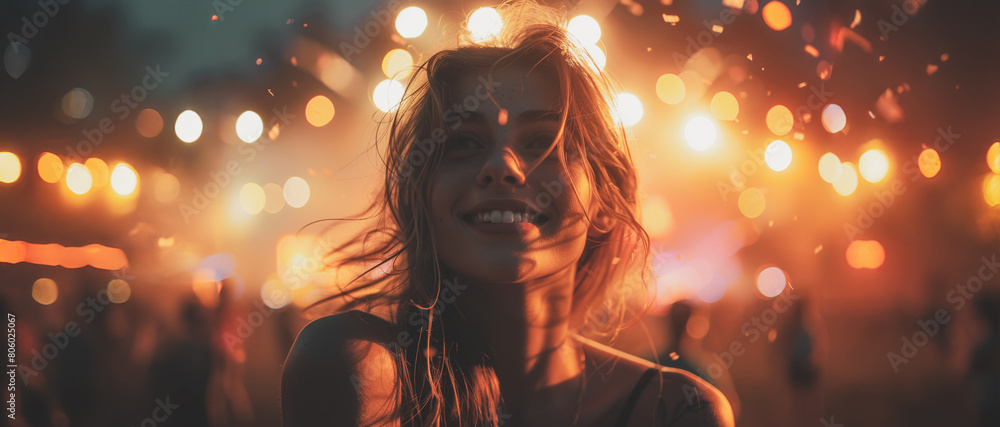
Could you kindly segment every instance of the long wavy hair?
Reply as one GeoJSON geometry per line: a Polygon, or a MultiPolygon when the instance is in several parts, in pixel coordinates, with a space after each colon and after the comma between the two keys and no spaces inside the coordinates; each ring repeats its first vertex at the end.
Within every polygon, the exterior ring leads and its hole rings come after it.
{"type": "MultiPolygon", "coordinates": [[[[560,101],[559,131],[548,152],[537,161],[556,154],[564,172],[568,172],[567,160],[584,162],[600,209],[612,222],[590,222],[598,238],[589,238],[576,267],[570,326],[579,336],[613,336],[627,323],[636,322],[649,305],[647,291],[651,278],[649,237],[639,222],[636,174],[626,138],[626,130],[613,118],[614,81],[596,66],[586,50],[566,32],[564,12],[527,1],[519,1],[498,6],[504,23],[502,33],[486,40],[475,39],[464,29],[455,48],[439,51],[413,70],[402,103],[380,124],[376,146],[384,140],[385,183],[358,219],[372,220],[371,226],[330,250],[325,261],[328,268],[354,272],[354,277],[334,294],[310,306],[337,300],[337,311],[358,310],[381,313],[398,329],[414,339],[396,344],[399,406],[392,416],[404,425],[434,426],[447,425],[499,426],[502,400],[488,349],[464,326],[459,309],[446,309],[440,297],[446,283],[436,247],[447,242],[434,242],[430,214],[431,179],[445,151],[436,148],[446,124],[444,113],[456,93],[452,83],[459,76],[514,64],[526,65],[533,72],[546,73],[558,82],[560,101]],[[599,224],[613,224],[601,230],[599,224]]],[[[578,197],[577,190],[570,181],[573,197],[578,197]]]]}

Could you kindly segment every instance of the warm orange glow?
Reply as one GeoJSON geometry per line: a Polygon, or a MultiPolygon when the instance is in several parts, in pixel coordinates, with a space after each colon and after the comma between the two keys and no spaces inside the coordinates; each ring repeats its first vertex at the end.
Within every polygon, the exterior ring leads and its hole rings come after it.
{"type": "Polygon", "coordinates": [[[669,207],[664,199],[658,196],[651,196],[642,203],[642,222],[644,227],[651,238],[657,238],[664,237],[672,231],[674,226],[674,219],[669,207]]]}
{"type": "Polygon", "coordinates": [[[109,300],[114,303],[120,304],[128,301],[131,295],[131,287],[125,280],[119,279],[112,279],[107,286],[107,293],[109,300]]]}
{"type": "Polygon", "coordinates": [[[668,104],[678,104],[685,98],[686,90],[683,80],[677,74],[663,74],[657,80],[655,90],[659,99],[668,104]]]}
{"type": "Polygon", "coordinates": [[[750,187],[741,192],[738,201],[739,211],[745,216],[749,218],[756,218],[762,214],[766,205],[766,200],[762,191],[755,187],[750,187]]]}
{"type": "Polygon", "coordinates": [[[788,280],[786,273],[780,268],[775,266],[771,266],[760,271],[756,279],[756,288],[762,295],[768,298],[772,298],[780,294],[784,291],[788,280]]]}
{"type": "Polygon", "coordinates": [[[1000,142],[994,142],[988,150],[986,159],[989,166],[991,170],[995,173],[1000,174],[1000,142]]]}
{"type": "Polygon", "coordinates": [[[841,175],[843,171],[839,158],[834,154],[829,152],[821,156],[818,167],[820,176],[825,181],[829,183],[835,183],[841,175]]]}
{"type": "Polygon", "coordinates": [[[768,3],[762,8],[762,15],[765,22],[770,28],[776,31],[781,31],[789,27],[792,22],[792,16],[790,11],[786,5],[779,1],[775,0],[768,3]]]}
{"type": "Polygon", "coordinates": [[[92,179],[92,190],[99,190],[109,183],[110,175],[110,170],[107,164],[102,160],[98,158],[90,158],[85,161],[84,165],[90,172],[92,179]]]}
{"type": "Polygon", "coordinates": [[[204,306],[209,307],[213,307],[218,303],[219,295],[221,288],[221,282],[216,280],[216,273],[211,269],[203,268],[193,272],[192,277],[192,289],[195,295],[204,306]]]}
{"type": "Polygon", "coordinates": [[[846,162],[841,165],[842,171],[838,179],[833,184],[835,191],[842,196],[847,196],[853,193],[857,189],[858,181],[858,176],[853,164],[846,162]]]}
{"type": "Polygon", "coordinates": [[[155,110],[151,108],[148,108],[141,111],[136,118],[136,128],[139,134],[148,138],[152,138],[160,134],[163,128],[163,120],[161,115],[155,110]]]}
{"type": "Polygon", "coordinates": [[[316,95],[307,103],[305,112],[307,121],[312,125],[316,127],[321,127],[329,123],[335,115],[335,109],[334,105],[330,99],[323,95],[316,95]]]}
{"type": "Polygon", "coordinates": [[[25,261],[27,246],[24,242],[18,241],[9,241],[0,239],[0,262],[13,264],[25,261]]]}
{"type": "Polygon", "coordinates": [[[55,302],[58,297],[58,288],[56,284],[52,279],[46,278],[40,278],[33,283],[32,290],[32,298],[41,305],[49,305],[55,302]]]}
{"type": "Polygon", "coordinates": [[[389,51],[384,57],[382,63],[382,69],[387,78],[394,79],[402,79],[406,77],[411,73],[413,64],[413,57],[406,49],[396,49],[389,51]]]}
{"type": "Polygon", "coordinates": [[[941,168],[941,161],[938,152],[932,148],[928,148],[922,151],[918,159],[918,165],[921,172],[926,178],[932,178],[937,175],[941,168]]]}
{"type": "Polygon", "coordinates": [[[126,163],[118,163],[112,171],[110,180],[113,191],[122,196],[128,196],[134,193],[138,187],[138,174],[131,166],[126,163]]]}
{"type": "Polygon", "coordinates": [[[859,170],[863,178],[868,182],[877,183],[886,177],[889,167],[889,162],[887,157],[883,151],[878,149],[872,149],[867,151],[860,157],[859,164],[859,170]]]}
{"type": "Polygon", "coordinates": [[[983,185],[983,192],[985,201],[991,206],[997,206],[1000,202],[1000,175],[991,173],[986,176],[983,185]]]}
{"type": "Polygon", "coordinates": [[[66,268],[80,268],[86,266],[89,261],[88,251],[84,248],[78,247],[63,247],[61,250],[61,258],[59,265],[66,268]]]}
{"type": "Polygon", "coordinates": [[[10,152],[0,152],[0,182],[5,183],[13,183],[18,179],[21,173],[21,166],[19,158],[14,154],[10,152]]]}
{"type": "Polygon", "coordinates": [[[56,154],[45,152],[39,158],[37,166],[39,175],[43,181],[50,183],[57,183],[61,178],[64,172],[64,165],[61,159],[56,154]]]}
{"type": "Polygon", "coordinates": [[[720,91],[714,95],[711,101],[711,109],[714,116],[720,120],[733,120],[737,117],[739,110],[739,105],[735,96],[728,92],[724,91],[720,91]]]}
{"type": "Polygon", "coordinates": [[[821,117],[823,126],[828,132],[833,133],[839,132],[845,128],[847,121],[846,116],[842,108],[836,104],[829,104],[824,109],[821,117]]]}
{"type": "Polygon", "coordinates": [[[878,241],[872,240],[868,241],[858,240],[853,242],[847,247],[846,256],[849,265],[856,269],[875,269],[881,266],[885,259],[885,252],[883,247],[878,241]]]}
{"type": "Polygon", "coordinates": [[[776,135],[782,136],[790,132],[793,126],[793,117],[791,111],[786,107],[782,105],[776,105],[768,111],[766,118],[766,122],[768,129],[776,135]]]}

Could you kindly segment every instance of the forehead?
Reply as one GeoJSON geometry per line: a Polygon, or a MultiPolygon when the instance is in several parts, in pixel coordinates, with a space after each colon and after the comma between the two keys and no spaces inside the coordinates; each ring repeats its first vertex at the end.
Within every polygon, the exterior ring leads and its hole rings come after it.
{"type": "Polygon", "coordinates": [[[494,118],[501,108],[507,109],[510,116],[515,116],[524,111],[542,110],[555,111],[559,110],[559,87],[554,77],[538,68],[532,70],[524,65],[511,65],[504,67],[496,67],[492,72],[487,68],[469,70],[456,79],[448,105],[457,105],[466,110],[474,110],[494,118]]]}

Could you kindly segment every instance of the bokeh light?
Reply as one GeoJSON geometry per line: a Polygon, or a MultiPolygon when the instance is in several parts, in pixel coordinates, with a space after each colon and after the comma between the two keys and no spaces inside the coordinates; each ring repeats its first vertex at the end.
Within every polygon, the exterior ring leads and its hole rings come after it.
{"type": "Polygon", "coordinates": [[[199,115],[195,112],[191,110],[186,110],[177,116],[174,128],[175,133],[180,140],[186,143],[191,143],[197,140],[201,135],[203,128],[203,124],[199,115]]]}
{"type": "Polygon", "coordinates": [[[74,119],[81,119],[85,118],[91,113],[94,104],[94,100],[91,94],[86,90],[82,88],[74,88],[67,92],[63,97],[61,103],[62,110],[65,115],[74,119]]]}
{"type": "Polygon", "coordinates": [[[265,194],[265,200],[264,211],[271,214],[275,214],[281,211],[285,204],[282,187],[274,183],[268,183],[263,186],[265,194]]]}
{"type": "Polygon", "coordinates": [[[504,25],[501,17],[497,10],[491,7],[482,7],[475,10],[469,17],[467,23],[467,28],[474,42],[482,42],[493,38],[500,34],[504,25]]]}
{"type": "Polygon", "coordinates": [[[180,190],[180,183],[175,175],[168,173],[161,173],[156,175],[154,182],[154,198],[161,203],[169,203],[174,201],[178,197],[180,190]]]}
{"type": "Polygon", "coordinates": [[[321,95],[314,96],[307,104],[305,112],[307,121],[313,126],[317,127],[321,127],[329,123],[335,115],[335,107],[331,100],[325,96],[321,95]]]}
{"type": "Polygon", "coordinates": [[[780,267],[772,266],[763,269],[758,274],[756,278],[756,288],[762,295],[768,298],[775,297],[783,292],[787,284],[788,279],[786,274],[780,267]]]}
{"type": "Polygon", "coordinates": [[[131,166],[126,163],[119,163],[112,169],[110,180],[113,191],[122,196],[127,196],[135,192],[138,185],[138,176],[136,172],[131,166]]]}
{"type": "Polygon", "coordinates": [[[33,284],[31,293],[34,300],[40,304],[45,305],[49,305],[55,302],[58,297],[58,286],[54,280],[47,278],[38,278],[33,284]]]}
{"type": "Polygon", "coordinates": [[[37,167],[40,178],[44,181],[50,183],[57,183],[62,177],[65,170],[65,167],[61,158],[53,153],[45,152],[39,158],[37,167]]]}
{"type": "Polygon", "coordinates": [[[766,164],[773,170],[779,172],[788,168],[792,161],[792,151],[789,145],[784,140],[775,140],[770,143],[766,149],[764,155],[766,164]]]}
{"type": "Polygon", "coordinates": [[[733,120],[737,117],[739,110],[739,103],[734,95],[725,91],[720,91],[713,96],[710,104],[713,115],[720,120],[733,120]]]}
{"type": "Polygon", "coordinates": [[[292,294],[291,290],[279,280],[269,280],[262,285],[260,292],[263,303],[270,308],[275,309],[279,309],[288,305],[292,300],[292,294]]]}
{"type": "Polygon", "coordinates": [[[792,22],[792,16],[790,11],[786,5],[779,1],[775,0],[766,4],[762,10],[762,15],[765,22],[770,28],[776,31],[781,31],[789,27],[792,22]]]}
{"type": "Polygon", "coordinates": [[[113,303],[121,304],[127,302],[131,295],[131,287],[127,281],[120,279],[112,279],[107,286],[107,293],[109,300],[113,303]]]}
{"type": "Polygon", "coordinates": [[[243,185],[239,194],[239,198],[240,206],[245,213],[252,215],[257,215],[263,210],[266,200],[266,196],[264,190],[260,185],[251,182],[243,185]]]}
{"type": "Polygon", "coordinates": [[[668,104],[677,104],[684,100],[686,93],[685,85],[683,81],[678,75],[672,74],[663,74],[657,79],[655,91],[659,99],[668,104]]]}
{"type": "Polygon", "coordinates": [[[717,136],[717,131],[714,123],[709,118],[702,116],[696,116],[688,121],[685,127],[684,133],[685,139],[688,145],[698,151],[705,151],[711,148],[715,143],[717,136]]]}
{"type": "Polygon", "coordinates": [[[73,163],[68,167],[66,174],[66,183],[68,188],[75,194],[82,195],[88,192],[92,188],[93,180],[90,170],[82,164],[78,163],[73,163]]]}
{"type": "Polygon", "coordinates": [[[674,229],[674,221],[673,214],[665,200],[661,196],[653,195],[644,199],[642,205],[642,225],[651,238],[658,238],[667,236],[674,229]]]}
{"type": "Polygon", "coordinates": [[[384,74],[389,78],[403,79],[411,73],[413,65],[413,58],[409,51],[397,48],[389,51],[384,57],[382,63],[382,69],[384,74]]]}
{"type": "Polygon", "coordinates": [[[580,44],[586,46],[595,44],[600,40],[601,34],[601,28],[598,22],[593,18],[587,15],[578,15],[569,21],[566,28],[568,32],[578,40],[580,44]]]}
{"type": "Polygon", "coordinates": [[[926,148],[920,154],[918,160],[918,167],[923,176],[928,178],[932,178],[938,174],[941,168],[941,160],[937,151],[932,148],[926,148]]]}
{"type": "Polygon", "coordinates": [[[741,213],[748,218],[757,218],[762,214],[766,206],[766,200],[765,196],[761,190],[755,187],[750,187],[741,192],[738,199],[738,206],[741,213]]]}
{"type": "Polygon", "coordinates": [[[842,108],[836,104],[829,104],[824,109],[821,116],[823,127],[830,133],[836,133],[842,131],[846,126],[847,121],[846,116],[842,108]]]}
{"type": "Polygon", "coordinates": [[[867,181],[872,183],[876,183],[884,179],[888,172],[889,166],[889,162],[884,152],[878,149],[871,149],[862,154],[859,160],[859,169],[862,177],[867,181]]]}
{"type": "Polygon", "coordinates": [[[8,152],[0,152],[0,182],[7,183],[14,183],[20,176],[22,167],[19,158],[14,153],[8,152]]]}
{"type": "Polygon", "coordinates": [[[426,28],[428,21],[426,13],[420,8],[415,6],[404,8],[398,15],[395,24],[397,31],[403,38],[414,38],[420,36],[426,28]]]}
{"type": "Polygon", "coordinates": [[[290,177],[285,183],[283,189],[283,193],[285,201],[288,205],[294,208],[299,208],[303,206],[309,201],[310,195],[310,188],[307,182],[303,179],[299,177],[290,177]]]}
{"type": "Polygon", "coordinates": [[[382,80],[375,88],[372,99],[376,107],[383,112],[392,112],[396,110],[401,102],[405,92],[405,87],[398,81],[392,79],[382,80]]]}
{"type": "Polygon", "coordinates": [[[793,117],[791,111],[786,107],[782,105],[774,105],[768,112],[766,116],[766,122],[768,129],[776,135],[781,136],[788,134],[791,130],[793,126],[793,117]]]}
{"type": "Polygon", "coordinates": [[[585,49],[589,56],[588,63],[595,71],[599,72],[605,68],[607,60],[607,57],[605,53],[599,46],[595,45],[589,45],[585,47],[585,49]]]}
{"type": "Polygon", "coordinates": [[[983,194],[985,200],[989,206],[997,206],[1000,202],[1000,175],[991,173],[985,177],[983,184],[983,194]]]}
{"type": "Polygon", "coordinates": [[[631,126],[637,123],[643,117],[643,107],[641,102],[635,95],[628,93],[621,93],[616,96],[613,112],[614,119],[619,122],[627,126],[631,126]]]}
{"type": "Polygon", "coordinates": [[[848,162],[846,162],[841,165],[842,171],[838,179],[833,184],[835,191],[842,196],[847,196],[853,193],[857,189],[858,183],[858,179],[857,172],[852,164],[848,162]]]}
{"type": "Polygon", "coordinates": [[[263,133],[263,122],[260,116],[256,113],[252,111],[244,111],[238,118],[236,122],[236,131],[239,138],[246,143],[251,143],[257,141],[263,133]]]}
{"type": "Polygon", "coordinates": [[[98,158],[89,158],[83,163],[90,172],[92,179],[92,190],[99,190],[109,183],[110,179],[110,169],[104,161],[98,158]]]}
{"type": "Polygon", "coordinates": [[[143,109],[137,116],[136,121],[136,128],[139,134],[148,138],[153,138],[161,133],[163,126],[163,120],[159,112],[151,108],[143,109]]]}
{"type": "Polygon", "coordinates": [[[818,167],[821,178],[828,183],[835,183],[841,175],[843,171],[840,159],[835,154],[828,152],[820,158],[818,167]]]}
{"type": "Polygon", "coordinates": [[[996,173],[1000,174],[1000,142],[994,142],[990,147],[987,152],[987,156],[986,160],[991,170],[996,173]]]}
{"type": "Polygon", "coordinates": [[[846,251],[846,258],[848,263],[852,268],[859,269],[875,269],[881,266],[885,259],[885,252],[883,246],[878,241],[872,240],[854,240],[848,247],[846,251]]]}

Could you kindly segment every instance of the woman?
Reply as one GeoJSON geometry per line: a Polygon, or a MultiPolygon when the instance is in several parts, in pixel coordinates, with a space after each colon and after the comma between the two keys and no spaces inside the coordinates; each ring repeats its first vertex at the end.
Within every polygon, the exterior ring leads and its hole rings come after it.
{"type": "Polygon", "coordinates": [[[624,426],[732,426],[732,410],[722,394],[708,383],[684,371],[661,367],[589,340],[585,336],[614,330],[626,316],[631,289],[644,290],[650,277],[648,237],[637,221],[636,177],[622,128],[613,121],[608,102],[611,87],[606,76],[591,69],[588,55],[555,23],[562,22],[555,10],[521,2],[500,7],[506,25],[500,37],[433,54],[416,72],[405,99],[393,117],[387,140],[385,185],[381,197],[367,209],[378,221],[371,229],[331,252],[339,269],[365,268],[338,297],[348,302],[334,315],[318,319],[301,330],[286,361],[282,379],[282,409],[285,426],[315,425],[624,426]]]}

